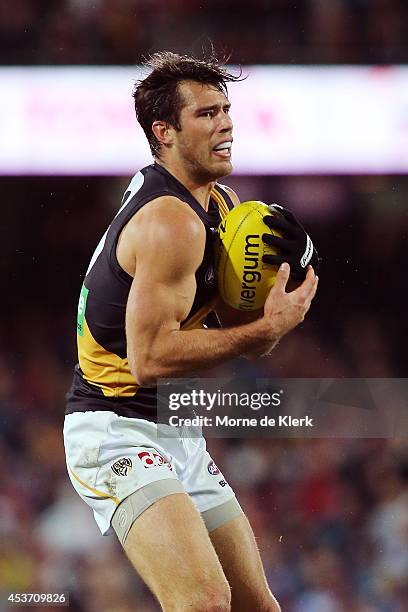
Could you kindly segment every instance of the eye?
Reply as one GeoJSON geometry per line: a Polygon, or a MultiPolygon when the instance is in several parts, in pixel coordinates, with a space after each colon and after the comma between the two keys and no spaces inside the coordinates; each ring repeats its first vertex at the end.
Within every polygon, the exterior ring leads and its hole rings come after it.
{"type": "Polygon", "coordinates": [[[208,111],[203,112],[200,116],[206,117],[208,118],[212,118],[213,116],[213,111],[210,110],[208,111]]]}

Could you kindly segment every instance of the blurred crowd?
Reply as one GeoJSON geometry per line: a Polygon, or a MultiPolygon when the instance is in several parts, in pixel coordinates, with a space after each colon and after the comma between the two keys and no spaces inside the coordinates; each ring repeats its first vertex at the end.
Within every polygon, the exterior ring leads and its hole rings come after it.
{"type": "Polygon", "coordinates": [[[231,53],[231,61],[238,63],[329,63],[402,63],[408,61],[408,4],[402,0],[255,0],[249,2],[242,0],[113,0],[20,0],[11,6],[7,0],[0,3],[0,64],[138,64],[143,55],[165,49],[180,52],[200,53],[203,47],[208,49],[211,40],[217,52],[231,53]]]}
{"type": "MultiPolygon", "coordinates": [[[[101,537],[90,511],[73,490],[67,478],[61,437],[65,393],[70,384],[75,357],[75,318],[79,290],[92,251],[116,211],[128,178],[11,178],[2,178],[3,256],[0,260],[0,444],[0,612],[10,609],[6,597],[13,592],[69,592],[73,612],[158,612],[157,604],[131,568],[114,537],[101,537]]],[[[254,528],[270,584],[285,612],[403,612],[408,610],[408,443],[402,439],[209,440],[209,450],[234,488],[254,528]]],[[[199,54],[213,44],[217,53],[231,54],[231,63],[277,64],[398,63],[408,62],[408,3],[400,0],[170,0],[7,0],[0,3],[0,65],[138,64],[145,55],[162,49],[199,54]]],[[[304,324],[289,335],[271,356],[253,365],[237,359],[215,370],[216,376],[313,377],[405,377],[407,328],[404,281],[408,231],[408,179],[404,177],[233,177],[227,181],[244,199],[259,199],[287,204],[303,220],[323,258],[318,296],[304,324]]]]}
{"type": "MultiPolygon", "coordinates": [[[[116,210],[128,178],[9,178],[3,180],[4,226],[9,229],[3,239],[4,258],[0,259],[2,294],[12,298],[0,302],[0,452],[3,468],[0,472],[0,612],[7,609],[6,593],[67,590],[70,594],[70,609],[79,612],[156,612],[159,608],[133,571],[113,537],[101,537],[88,507],[78,498],[67,479],[61,437],[65,392],[69,386],[75,357],[75,325],[76,305],[84,271],[97,241],[116,210]]],[[[271,586],[286,612],[404,612],[408,607],[408,447],[405,439],[209,440],[210,450],[235,490],[254,527],[271,586]]],[[[403,276],[400,262],[406,259],[408,180],[404,177],[234,177],[229,180],[244,199],[256,198],[284,203],[294,209],[312,235],[323,258],[319,294],[304,324],[289,335],[270,357],[251,365],[236,359],[214,372],[220,376],[232,374],[274,377],[392,377],[405,375],[406,309],[403,302],[403,276]]]]}

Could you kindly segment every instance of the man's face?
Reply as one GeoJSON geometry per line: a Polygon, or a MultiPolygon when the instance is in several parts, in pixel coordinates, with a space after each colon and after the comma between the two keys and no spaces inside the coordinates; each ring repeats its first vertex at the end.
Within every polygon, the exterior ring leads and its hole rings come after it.
{"type": "Polygon", "coordinates": [[[232,132],[233,126],[229,113],[230,104],[224,93],[213,86],[191,81],[185,81],[179,84],[179,92],[184,103],[180,116],[181,131],[175,133],[174,150],[178,158],[193,176],[200,181],[211,181],[230,174],[232,170],[231,157],[232,132]]]}

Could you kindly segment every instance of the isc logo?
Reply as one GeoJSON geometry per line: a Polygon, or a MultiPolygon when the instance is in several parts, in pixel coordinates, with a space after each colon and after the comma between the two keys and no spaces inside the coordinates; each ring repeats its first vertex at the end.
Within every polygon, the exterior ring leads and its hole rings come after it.
{"type": "Polygon", "coordinates": [[[138,456],[145,468],[166,466],[172,471],[172,466],[168,460],[158,453],[149,452],[147,451],[138,453],[138,456]]]}

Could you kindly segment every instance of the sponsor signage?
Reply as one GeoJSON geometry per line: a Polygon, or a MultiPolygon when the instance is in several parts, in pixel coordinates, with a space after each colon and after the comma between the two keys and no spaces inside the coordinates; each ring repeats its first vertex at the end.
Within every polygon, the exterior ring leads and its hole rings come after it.
{"type": "MultiPolygon", "coordinates": [[[[243,67],[247,80],[229,86],[234,133],[232,156],[235,174],[372,173],[404,173],[408,171],[408,66],[383,67],[321,67],[266,67],[243,67]]],[[[0,67],[1,96],[0,103],[0,175],[64,174],[69,175],[131,175],[151,161],[150,151],[143,133],[135,118],[131,93],[135,81],[143,76],[140,67],[0,67]]]]}

